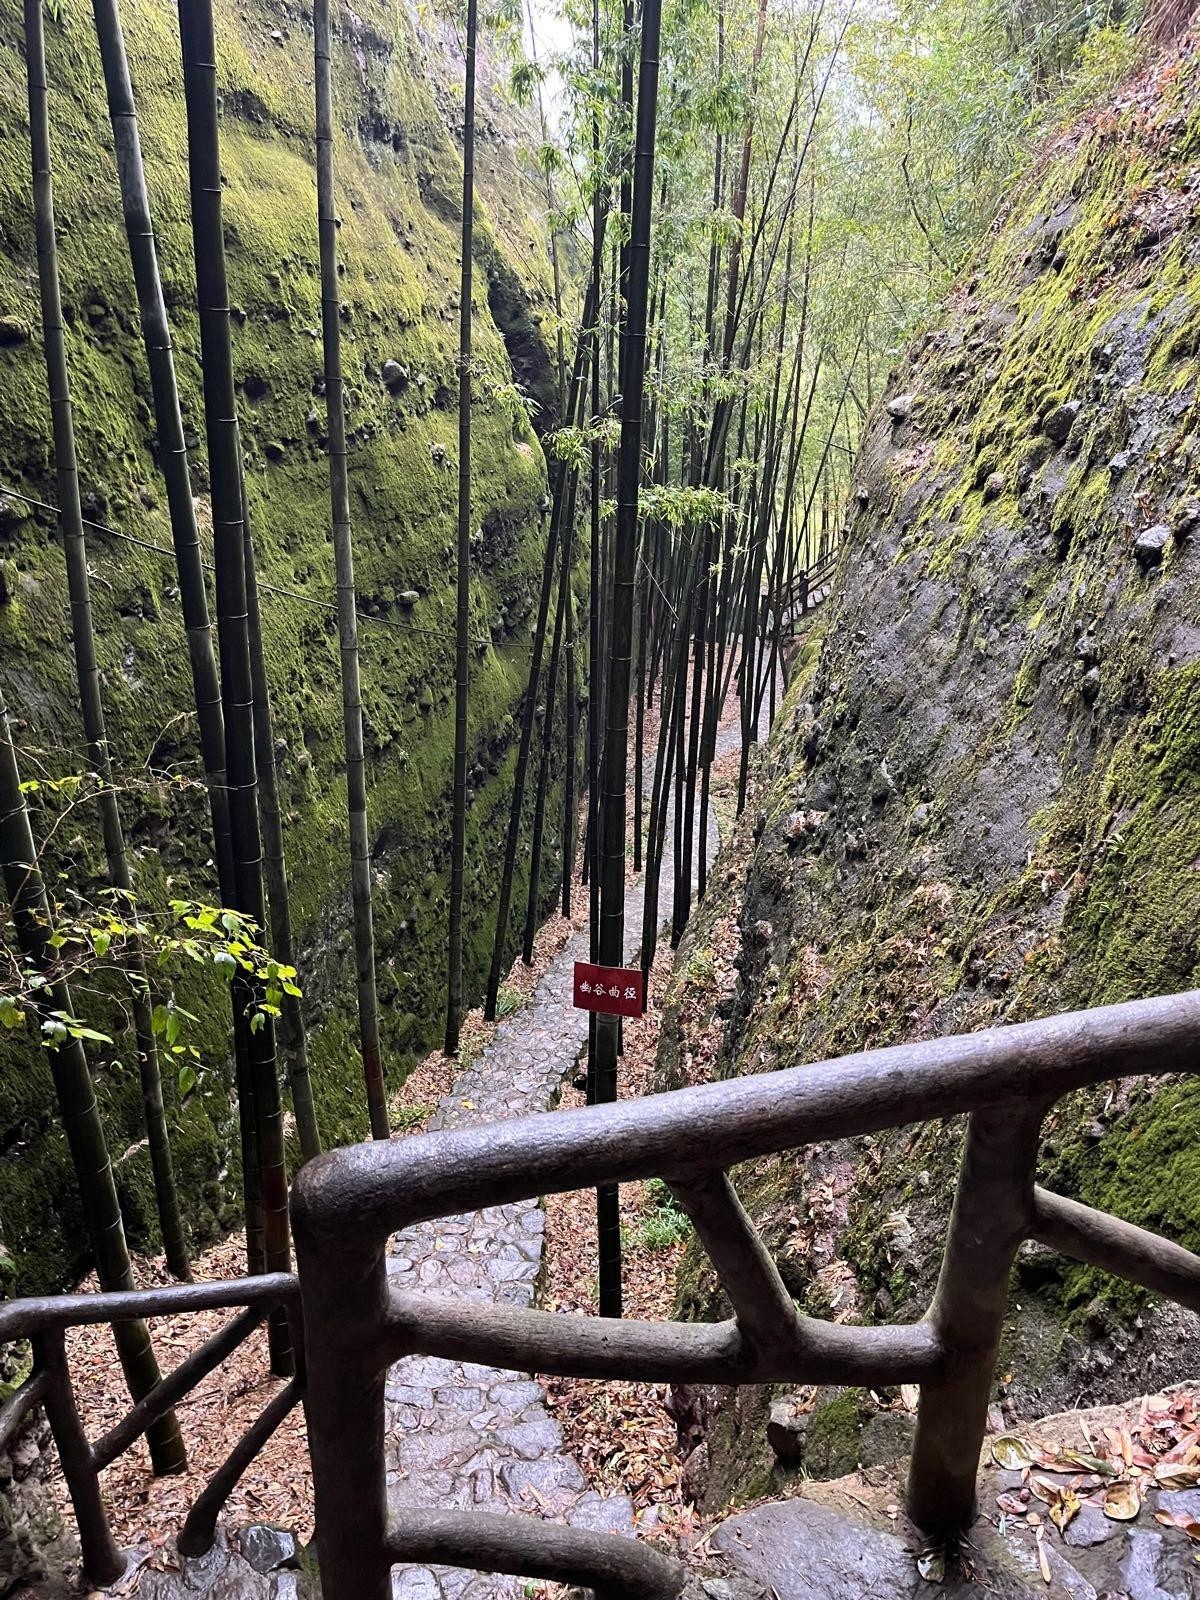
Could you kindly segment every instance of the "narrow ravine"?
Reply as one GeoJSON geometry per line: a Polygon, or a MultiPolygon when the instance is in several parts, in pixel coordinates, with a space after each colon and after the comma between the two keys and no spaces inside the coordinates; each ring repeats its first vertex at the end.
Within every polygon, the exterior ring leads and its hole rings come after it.
{"type": "MultiPolygon", "coordinates": [[[[589,1486],[577,1461],[564,1446],[561,1429],[547,1410],[544,1387],[528,1374],[425,1356],[411,1356],[392,1366],[387,1387],[388,1488],[391,1505],[522,1512],[634,1536],[633,1507],[627,1496],[605,1497],[589,1486]]],[[[587,1014],[571,1008],[573,962],[587,958],[587,933],[579,931],[560,950],[524,1008],[503,1020],[479,1058],[461,1073],[428,1125],[430,1132],[549,1110],[587,1043],[587,1014]]],[[[542,1261],[544,1216],[540,1201],[528,1201],[421,1224],[394,1236],[388,1270],[406,1287],[527,1307],[532,1304],[542,1261]]],[[[392,1592],[405,1600],[487,1600],[524,1594],[524,1580],[445,1567],[397,1567],[392,1592]]],[[[640,879],[627,888],[625,903],[625,955],[632,963],[639,954],[644,889],[640,879]]],[[[661,926],[669,924],[673,902],[673,875],[664,871],[660,899],[661,926]]],[[[718,732],[717,756],[738,744],[737,724],[718,732]]],[[[720,843],[714,810],[708,819],[709,857],[714,859],[720,843]]],[[[672,817],[663,855],[666,862],[672,855],[672,817]]]]}

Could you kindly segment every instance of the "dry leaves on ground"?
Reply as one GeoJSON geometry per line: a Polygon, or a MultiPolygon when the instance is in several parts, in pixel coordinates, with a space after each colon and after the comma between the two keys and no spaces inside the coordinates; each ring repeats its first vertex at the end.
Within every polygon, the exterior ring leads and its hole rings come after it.
{"type": "MultiPolygon", "coordinates": [[[[1040,1539],[1047,1522],[1063,1534],[1086,1502],[1094,1503],[1113,1521],[1133,1521],[1141,1514],[1151,1490],[1190,1490],[1200,1486],[1200,1419],[1198,1395],[1187,1391],[1144,1400],[1135,1424],[1100,1428],[1094,1439],[1085,1432],[1086,1449],[1040,1446],[1011,1433],[1000,1436],[990,1445],[993,1458],[999,1467],[1021,1474],[1020,1487],[1003,1491],[997,1498],[1002,1530],[1008,1525],[1031,1527],[1040,1539]]],[[[1155,1520],[1181,1530],[1200,1545],[1200,1519],[1159,1509],[1155,1520]]]]}
{"type": "MultiPolygon", "coordinates": [[[[548,1380],[548,1403],[590,1485],[608,1493],[629,1495],[644,1530],[654,1525],[690,1545],[701,1530],[698,1516],[683,1498],[677,1432],[666,1407],[667,1385],[555,1378],[548,1380]]],[[[682,986],[667,939],[660,940],[651,972],[644,1017],[626,1021],[618,1080],[618,1097],[632,1100],[654,1091],[656,1057],[664,1007],[670,994],[689,1042],[686,1082],[708,1081],[724,1029],[714,1010],[719,995],[731,990],[738,939],[735,912],[705,930],[704,948],[682,986]]],[[[665,1202],[662,1189],[651,1182],[621,1187],[623,1308],[625,1316],[667,1321],[674,1312],[676,1275],[688,1236],[686,1221],[665,1202]]],[[[554,1310],[596,1315],[596,1222],[593,1190],[548,1196],[542,1305],[554,1310]]],[[[733,835],[739,753],[735,746],[712,763],[711,793],[726,851],[747,829],[733,835]]],[[[562,1098],[563,1109],[584,1104],[583,1093],[567,1085],[562,1098]]],[[[720,873],[739,872],[739,859],[731,853],[721,856],[720,873]]],[[[663,860],[664,877],[672,864],[663,860]]]]}
{"type": "MultiPolygon", "coordinates": [[[[590,1486],[612,1494],[629,1494],[640,1516],[655,1506],[658,1521],[667,1522],[679,1511],[679,1467],[674,1425],[665,1407],[666,1386],[552,1377],[547,1383],[548,1403],[590,1486]]],[[[545,1260],[541,1304],[551,1310],[596,1315],[596,1231],[594,1191],[586,1189],[546,1198],[545,1260]]],[[[621,1187],[623,1310],[629,1317],[663,1319],[672,1315],[675,1271],[684,1247],[681,1240],[654,1248],[642,1235],[648,1216],[658,1209],[646,1183],[621,1187]]],[[[661,946],[651,973],[646,1015],[626,1021],[618,1082],[619,1098],[635,1098],[649,1091],[662,1000],[673,952],[661,946]]],[[[584,1094],[568,1084],[561,1099],[564,1109],[584,1104],[584,1094]]]]}

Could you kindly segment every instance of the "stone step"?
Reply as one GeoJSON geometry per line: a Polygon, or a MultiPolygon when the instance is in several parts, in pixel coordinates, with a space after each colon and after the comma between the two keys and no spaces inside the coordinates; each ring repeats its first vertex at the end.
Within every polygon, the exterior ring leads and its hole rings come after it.
{"type": "MultiPolygon", "coordinates": [[[[978,1523],[961,1557],[948,1557],[944,1578],[928,1582],[917,1569],[917,1544],[855,1511],[801,1498],[768,1504],[726,1520],[710,1543],[736,1572],[785,1600],[1008,1600],[1199,1600],[1200,1576],[1192,1543],[1182,1532],[1147,1521],[1131,1524],[1114,1523],[1093,1506],[1080,1513],[1066,1543],[1048,1532],[1042,1543],[1049,1580],[1043,1575],[1036,1541],[1030,1530],[1012,1527],[1005,1537],[987,1521],[978,1523]]],[[[1185,1493],[1174,1493],[1172,1510],[1200,1514],[1200,1504],[1184,1505],[1185,1493]]],[[[1191,1502],[1200,1502],[1200,1493],[1192,1491],[1191,1502]]]]}
{"type": "Polygon", "coordinates": [[[1041,1574],[1031,1538],[1022,1552],[1015,1547],[999,1548],[1001,1541],[990,1528],[971,1545],[967,1570],[951,1561],[942,1580],[930,1583],[918,1571],[913,1545],[892,1531],[832,1506],[801,1498],[764,1505],[726,1520],[714,1534],[711,1545],[738,1572],[784,1600],[934,1600],[1035,1600],[1097,1600],[1097,1590],[1049,1547],[1051,1581],[1047,1585],[1041,1574]]]}

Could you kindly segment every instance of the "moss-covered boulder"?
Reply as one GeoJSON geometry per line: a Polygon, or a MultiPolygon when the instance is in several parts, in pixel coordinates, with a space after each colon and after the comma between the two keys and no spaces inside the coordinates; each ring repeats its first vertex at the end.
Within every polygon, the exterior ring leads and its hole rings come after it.
{"type": "MultiPolygon", "coordinates": [[[[460,185],[452,63],[438,38],[418,38],[405,8],[368,0],[336,12],[334,60],[344,343],[381,1000],[389,1086],[441,1028],[452,739],[460,185]]],[[[340,698],[322,392],[310,12],[252,1],[217,6],[223,178],[236,370],[276,723],[276,749],[319,1120],[327,1143],[363,1136],[366,1126],[354,1011],[340,698]]],[[[118,771],[143,774],[123,801],[139,889],[150,907],[174,893],[216,898],[204,797],[193,787],[144,779],[144,773],[198,776],[196,736],[170,541],[100,70],[89,7],[66,3],[48,23],[50,95],[64,302],[84,498],[90,541],[103,687],[118,771]]],[[[475,320],[475,548],[466,976],[476,993],[485,968],[511,773],[513,718],[527,671],[531,609],[541,562],[546,469],[536,427],[551,421],[555,381],[540,324],[550,312],[550,273],[537,189],[523,169],[520,120],[488,66],[481,91],[475,320]]],[[[52,516],[25,501],[55,499],[37,302],[19,7],[5,0],[0,49],[0,675],[29,772],[83,767],[63,565],[52,516]]],[[[131,0],[124,13],[195,485],[207,543],[207,492],[176,13],[167,0],[131,0]]],[[[29,1289],[60,1285],[79,1264],[81,1229],[45,1061],[9,1036],[0,1042],[0,1226],[29,1289]]],[[[192,1224],[203,1233],[233,1221],[237,1171],[225,1056],[225,1002],[214,986],[184,991],[205,1057],[199,1085],[173,1113],[177,1165],[192,1224]]],[[[134,1239],[154,1242],[153,1204],[133,1064],[100,1070],[98,1085],[134,1239]]],[[[87,817],[57,834],[54,864],[87,887],[103,865],[87,817]]]]}
{"type": "MultiPolygon", "coordinates": [[[[718,924],[771,925],[768,943],[745,939],[733,988],[700,1012],[700,1026],[720,1028],[719,1075],[774,1069],[855,1050],[1192,987],[1200,978],[1200,223],[1190,195],[1200,177],[1200,67],[1190,47],[1054,138],[1017,190],[970,274],[906,357],[866,428],[836,590],[774,730],[741,840],[749,873],[722,876],[689,939],[707,947],[718,924]]],[[[805,1308],[848,1321],[920,1316],[934,1285],[962,1130],[937,1123],[749,1165],[738,1181],[805,1308]]],[[[997,1396],[1019,1415],[1140,1391],[1200,1364],[1197,1320],[1030,1248],[1019,1260],[997,1396]]],[[[1043,1144],[1042,1182],[1200,1248],[1200,1083],[1187,1076],[1078,1095],[1050,1114],[1043,1144]]],[[[665,1030],[663,1080],[679,1082],[698,1008],[691,994],[665,1030]]],[[[691,1313],[713,1314],[712,1279],[698,1258],[684,1272],[691,1313]]],[[[754,1463],[757,1451],[727,1425],[713,1451],[754,1463]]],[[[739,1413],[747,1428],[765,1425],[765,1403],[739,1413]]]]}

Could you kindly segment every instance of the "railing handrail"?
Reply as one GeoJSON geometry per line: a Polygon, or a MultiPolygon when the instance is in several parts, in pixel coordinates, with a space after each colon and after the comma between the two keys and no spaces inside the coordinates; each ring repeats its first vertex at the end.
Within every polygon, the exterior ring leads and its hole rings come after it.
{"type": "Polygon", "coordinates": [[[265,1407],[211,1478],[188,1515],[177,1541],[181,1553],[202,1555],[213,1543],[217,1517],[242,1474],[302,1395],[304,1371],[298,1281],[291,1272],[123,1291],[35,1297],[0,1302],[0,1342],[29,1338],[33,1347],[33,1371],[0,1409],[0,1448],[9,1442],[26,1417],[38,1404],[45,1407],[76,1516],[85,1571],[94,1584],[111,1585],[125,1569],[125,1560],[115,1544],[100,1490],[99,1475],[245,1340],[275,1307],[286,1307],[292,1327],[298,1374],[265,1407]],[[241,1312],[206,1339],[137,1401],[102,1438],[89,1441],[78,1411],[66,1355],[65,1332],[71,1327],[225,1308],[241,1312]]]}
{"type": "Polygon", "coordinates": [[[267,1302],[278,1304],[299,1298],[299,1281],[293,1273],[275,1273],[248,1277],[111,1292],[71,1293],[0,1301],[0,1342],[30,1338],[34,1333],[73,1326],[103,1324],[187,1312],[249,1306],[267,1302]]]}
{"type": "Polygon", "coordinates": [[[0,1301],[0,1339],[33,1338],[34,1372],[0,1410],[0,1437],[8,1439],[33,1405],[45,1405],[73,1499],[89,1577],[110,1582],[121,1566],[100,1495],[99,1472],[249,1335],[272,1306],[287,1306],[298,1356],[297,1376],[267,1403],[194,1505],[177,1543],[184,1554],[201,1554],[212,1542],[217,1514],[246,1467],[302,1395],[307,1409],[325,1600],[383,1600],[392,1561],[427,1559],[597,1584],[628,1600],[670,1600],[683,1570],[662,1555],[525,1518],[454,1512],[387,1514],[383,1469],[384,1372],[391,1361],[412,1352],[533,1371],[654,1381],[918,1383],[922,1386],[908,1504],[923,1527],[950,1532],[968,1519],[1012,1262],[1022,1239],[1033,1239],[1200,1310],[1200,1256],[1156,1235],[1034,1185],[1042,1117],[1064,1093],[1110,1079],[1200,1069],[1200,990],[856,1053],[809,1065],[605,1105],[351,1147],[309,1161],[292,1189],[299,1272],[149,1289],[0,1301]],[[688,1214],[734,1308],[734,1318],[718,1324],[615,1322],[399,1290],[386,1275],[385,1238],[414,1223],[558,1191],[662,1175],[688,1214]],[[926,1317],[910,1325],[844,1326],[801,1315],[728,1179],[728,1169],[747,1159],[815,1142],[965,1113],[971,1117],[937,1293],[926,1317]],[[171,1371],[100,1440],[88,1442],[75,1406],[63,1341],[68,1326],[223,1308],[244,1308],[171,1371]]]}
{"type": "Polygon", "coordinates": [[[787,601],[793,601],[803,587],[809,593],[831,577],[837,566],[841,555],[841,546],[834,546],[823,555],[799,570],[784,591],[787,601]]]}
{"type": "Polygon", "coordinates": [[[616,1103],[519,1118],[333,1150],[307,1163],[293,1186],[294,1224],[312,1237],[382,1237],[423,1220],[607,1182],[630,1182],[682,1169],[727,1166],[804,1143],[874,1133],[895,1125],[966,1113],[1029,1095],[1052,1098],[1109,1078],[1200,1069],[1200,989],[987,1029],[981,1032],[887,1046],[803,1066],[715,1082],[616,1103]]]}
{"type": "Polygon", "coordinates": [[[337,1151],[308,1163],[294,1185],[292,1207],[309,1365],[306,1403],[324,1600],[387,1600],[396,1561],[433,1561],[590,1583],[623,1600],[675,1600],[684,1571],[648,1549],[627,1548],[620,1572],[574,1531],[529,1518],[472,1513],[388,1509],[384,1464],[385,1374],[389,1363],[407,1354],[437,1355],[522,1370],[667,1381],[920,1382],[918,1421],[908,1488],[909,1514],[929,1534],[951,1538],[967,1528],[975,1510],[975,1482],[1013,1264],[1024,1239],[1039,1238],[1187,1303],[1200,1303],[1200,1257],[1141,1229],[1037,1189],[1034,1181],[1042,1121],[1051,1104],[1073,1089],[1115,1078],[1200,1068],[1200,990],[855,1054],[835,1060],[577,1111],[523,1118],[337,1151]],[[386,1236],[414,1223],[550,1193],[650,1177],[664,1177],[689,1216],[734,1309],[733,1320],[718,1324],[619,1322],[399,1291],[388,1279],[386,1236]],[[902,1326],[843,1326],[802,1315],[729,1182],[728,1169],[749,1158],[805,1144],[969,1112],[966,1141],[936,1294],[925,1319],[902,1326]]]}

